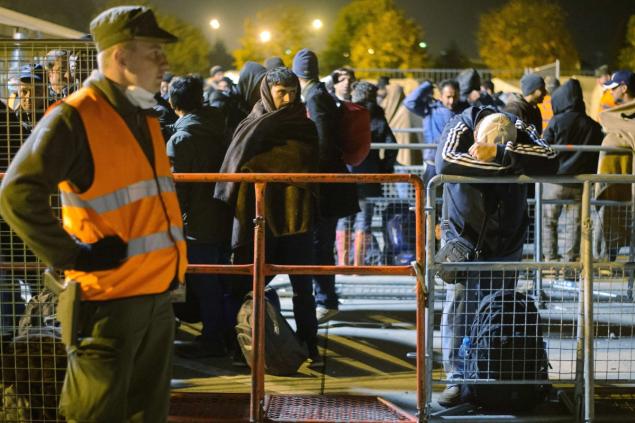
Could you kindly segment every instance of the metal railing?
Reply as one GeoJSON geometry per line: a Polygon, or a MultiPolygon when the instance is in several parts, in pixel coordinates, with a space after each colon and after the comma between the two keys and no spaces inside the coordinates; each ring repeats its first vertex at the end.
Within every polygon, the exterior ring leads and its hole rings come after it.
{"type": "MultiPolygon", "coordinates": [[[[417,271],[422,268],[424,262],[423,239],[423,183],[418,177],[410,175],[379,175],[363,174],[353,175],[331,174],[178,174],[174,176],[177,182],[243,182],[254,183],[255,189],[254,263],[249,265],[191,265],[189,271],[204,273],[233,274],[251,274],[253,278],[253,286],[254,298],[252,315],[256,317],[252,333],[253,360],[250,411],[251,421],[261,422],[264,418],[264,298],[265,276],[284,274],[334,275],[338,274],[353,275],[404,275],[417,276],[417,271]],[[416,230],[417,236],[416,259],[413,265],[379,266],[325,266],[309,265],[305,266],[269,264],[265,262],[265,192],[267,183],[281,183],[350,183],[389,182],[410,183],[415,186],[416,198],[416,230]]],[[[423,355],[424,341],[423,309],[425,305],[423,285],[417,282],[417,311],[416,315],[417,337],[417,406],[421,415],[425,407],[426,390],[424,383],[426,371],[423,355]]]]}
{"type": "MultiPolygon", "coordinates": [[[[615,294],[623,291],[624,277],[628,273],[632,293],[632,279],[635,268],[635,209],[631,202],[626,202],[625,230],[629,233],[627,259],[623,262],[597,262],[592,255],[593,225],[600,222],[592,216],[592,187],[594,183],[627,184],[635,190],[635,176],[605,175],[582,175],[574,177],[468,177],[443,175],[432,178],[427,187],[426,204],[426,282],[428,297],[426,340],[427,369],[434,369],[432,361],[435,336],[435,315],[439,301],[434,291],[440,288],[434,276],[440,268],[472,272],[461,282],[469,291],[470,278],[482,278],[491,281],[495,272],[510,272],[515,278],[519,271],[535,271],[539,277],[532,282],[529,277],[515,281],[512,289],[532,293],[537,300],[542,289],[540,271],[559,269],[571,271],[568,295],[545,299],[547,305],[540,312],[543,322],[544,336],[552,368],[549,372],[549,380],[559,382],[575,382],[576,388],[574,412],[579,421],[591,422],[594,418],[594,389],[596,382],[611,385],[635,381],[635,343],[631,338],[635,337],[635,305],[632,301],[632,296],[615,294]],[[540,252],[530,261],[450,263],[435,262],[436,241],[434,237],[434,226],[436,222],[437,187],[445,183],[498,184],[535,184],[538,188],[542,183],[582,184],[581,205],[582,234],[580,248],[580,260],[572,262],[542,262],[540,252]],[[620,277],[612,277],[608,284],[598,278],[599,270],[608,268],[622,272],[620,277]],[[598,286],[593,284],[598,279],[598,286]]],[[[493,383],[544,384],[544,380],[525,380],[497,381],[473,379],[459,379],[458,383],[483,384],[493,383]]],[[[452,381],[435,376],[433,371],[428,371],[427,385],[431,387],[433,383],[448,383],[452,381]]],[[[440,343],[446,341],[441,326],[440,343]]],[[[536,216],[540,216],[538,200],[536,216]]],[[[542,222],[536,218],[536,226],[542,222]]]]}

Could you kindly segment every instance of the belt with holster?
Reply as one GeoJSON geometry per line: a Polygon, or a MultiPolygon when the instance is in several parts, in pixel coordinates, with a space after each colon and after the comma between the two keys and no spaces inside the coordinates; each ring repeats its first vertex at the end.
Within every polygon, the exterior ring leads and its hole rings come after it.
{"type": "Polygon", "coordinates": [[[58,301],[56,313],[57,319],[61,325],[62,342],[68,348],[77,346],[79,326],[79,317],[81,294],[80,286],[77,282],[72,280],[65,282],[59,279],[55,271],[51,269],[47,269],[44,273],[44,285],[58,296],[58,301]]]}

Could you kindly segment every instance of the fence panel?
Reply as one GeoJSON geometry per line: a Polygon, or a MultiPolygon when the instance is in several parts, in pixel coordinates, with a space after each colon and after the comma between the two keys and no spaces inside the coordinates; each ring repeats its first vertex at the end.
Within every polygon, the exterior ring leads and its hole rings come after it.
{"type": "MultiPolygon", "coordinates": [[[[441,361],[427,364],[433,371],[428,374],[429,384],[446,384],[461,383],[478,384],[505,383],[542,385],[544,380],[517,372],[506,381],[488,379],[479,372],[480,378],[470,375],[467,357],[474,337],[472,322],[484,317],[479,314],[479,303],[482,298],[496,289],[526,293],[539,307],[541,333],[528,317],[520,317],[521,323],[535,340],[535,348],[540,348],[543,340],[550,364],[548,374],[550,383],[575,383],[585,389],[584,409],[586,416],[593,416],[593,382],[613,385],[635,382],[635,304],[633,300],[633,281],[635,249],[633,245],[633,216],[632,199],[625,201],[592,200],[592,191],[589,187],[586,194],[575,188],[575,195],[565,199],[537,200],[533,205],[542,211],[543,219],[535,220],[534,236],[543,233],[542,255],[531,254],[532,248],[525,247],[523,257],[510,258],[510,262],[479,262],[440,264],[434,258],[438,245],[429,232],[436,219],[436,192],[433,188],[442,183],[541,183],[540,192],[549,183],[564,183],[576,186],[610,183],[621,186],[628,195],[635,189],[635,177],[587,175],[570,178],[537,178],[521,177],[494,178],[436,177],[428,188],[426,213],[428,233],[426,248],[429,303],[427,356],[432,358],[437,350],[442,350],[441,361]],[[444,284],[436,274],[441,268],[465,271],[456,285],[444,284]],[[596,246],[594,254],[590,246],[585,250],[584,231],[589,233],[588,243],[596,246]],[[563,207],[559,216],[549,214],[552,207],[563,207]],[[567,255],[576,242],[579,247],[575,255],[567,255]],[[585,222],[584,207],[588,207],[588,222],[585,222]]],[[[500,358],[490,363],[490,370],[497,370],[503,379],[513,360],[534,360],[531,350],[526,348],[522,357],[500,358]]]]}

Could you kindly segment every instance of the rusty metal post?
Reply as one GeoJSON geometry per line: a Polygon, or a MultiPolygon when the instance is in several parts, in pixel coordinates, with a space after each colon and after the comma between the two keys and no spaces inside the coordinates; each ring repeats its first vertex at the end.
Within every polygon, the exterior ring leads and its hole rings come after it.
{"type": "MultiPolygon", "coordinates": [[[[425,341],[426,337],[426,329],[425,320],[426,316],[425,309],[426,304],[424,280],[423,273],[417,278],[416,293],[417,300],[416,317],[416,366],[417,388],[417,406],[418,420],[421,422],[427,420],[426,403],[426,354],[427,350],[425,341]]],[[[422,273],[425,268],[425,231],[423,221],[423,209],[425,188],[421,179],[411,176],[410,180],[414,187],[415,195],[416,225],[416,263],[417,267],[422,273]]]]}
{"type": "Polygon", "coordinates": [[[265,305],[264,298],[265,274],[265,195],[266,183],[260,182],[254,185],[255,193],[254,246],[253,280],[252,341],[252,349],[253,353],[250,410],[250,422],[260,423],[264,421],[264,397],[265,393],[264,382],[265,353],[264,338],[265,334],[264,327],[264,309],[265,305]]]}

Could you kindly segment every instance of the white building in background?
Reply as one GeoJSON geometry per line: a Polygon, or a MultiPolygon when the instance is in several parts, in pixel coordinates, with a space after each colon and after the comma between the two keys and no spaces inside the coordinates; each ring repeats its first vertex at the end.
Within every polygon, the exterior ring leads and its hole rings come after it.
{"type": "Polygon", "coordinates": [[[27,39],[78,39],[86,35],[82,32],[41,19],[37,18],[9,9],[0,7],[0,38],[27,39]]]}

